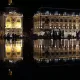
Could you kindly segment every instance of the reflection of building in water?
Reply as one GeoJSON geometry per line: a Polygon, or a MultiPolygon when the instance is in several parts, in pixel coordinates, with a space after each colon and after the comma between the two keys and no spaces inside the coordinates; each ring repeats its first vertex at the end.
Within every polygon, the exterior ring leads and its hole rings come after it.
{"type": "Polygon", "coordinates": [[[13,40],[7,41],[6,39],[5,44],[5,56],[4,60],[15,61],[22,60],[23,59],[22,54],[22,40],[12,41],[13,40]]]}
{"type": "Polygon", "coordinates": [[[59,29],[63,35],[64,33],[64,37],[67,37],[68,35],[69,34],[73,36],[76,36],[76,33],[80,31],[80,10],[65,9],[56,9],[41,7],[43,8],[38,9],[40,10],[36,12],[38,13],[34,14],[33,18],[34,20],[33,24],[34,22],[34,34],[43,35],[44,35],[46,31],[49,36],[49,31],[52,35],[54,31],[57,33],[54,33],[58,35],[59,33],[59,29]]]}
{"type": "Polygon", "coordinates": [[[0,28],[0,32],[2,35],[7,34],[9,33],[12,37],[12,34],[21,35],[23,34],[23,14],[20,13],[17,8],[13,7],[12,6],[12,0],[9,0],[9,7],[7,7],[5,12],[2,14],[1,13],[0,20],[0,24],[1,22],[0,28]]]}
{"type": "Polygon", "coordinates": [[[5,46],[5,41],[4,40],[0,40],[0,60],[4,60],[5,50],[4,52],[5,49],[4,44],[5,46]]]}
{"type": "Polygon", "coordinates": [[[72,59],[76,58],[74,59],[80,58],[80,41],[75,39],[69,39],[71,40],[66,39],[62,40],[64,39],[60,40],[56,40],[50,39],[52,40],[47,40],[41,39],[43,40],[34,40],[34,59],[38,60],[43,59],[72,59]]]}

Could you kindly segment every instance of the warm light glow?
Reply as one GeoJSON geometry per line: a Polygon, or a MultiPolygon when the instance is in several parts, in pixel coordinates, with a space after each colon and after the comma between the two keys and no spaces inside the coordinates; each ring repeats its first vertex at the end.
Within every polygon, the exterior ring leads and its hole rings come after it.
{"type": "Polygon", "coordinates": [[[6,18],[5,23],[5,28],[21,28],[22,26],[20,25],[22,25],[21,21],[21,17],[17,16],[19,17],[15,16],[17,13],[13,14],[13,12],[11,13],[9,13],[6,18]]]}
{"type": "Polygon", "coordinates": [[[4,28],[11,28],[11,26],[12,26],[10,22],[6,22],[6,27],[4,28]]]}
{"type": "Polygon", "coordinates": [[[16,52],[21,52],[21,46],[19,45],[17,46],[16,47],[16,52]]]}
{"type": "Polygon", "coordinates": [[[21,28],[21,23],[19,22],[16,23],[16,28],[21,28]]]}
{"type": "Polygon", "coordinates": [[[12,49],[10,45],[9,45],[7,46],[6,47],[6,52],[11,52],[11,48],[12,49]]]}
{"type": "Polygon", "coordinates": [[[15,60],[21,57],[22,55],[21,56],[22,50],[22,40],[18,40],[20,41],[11,42],[13,41],[10,42],[6,41],[5,47],[6,51],[5,49],[6,58],[10,60],[14,59],[15,60]]]}

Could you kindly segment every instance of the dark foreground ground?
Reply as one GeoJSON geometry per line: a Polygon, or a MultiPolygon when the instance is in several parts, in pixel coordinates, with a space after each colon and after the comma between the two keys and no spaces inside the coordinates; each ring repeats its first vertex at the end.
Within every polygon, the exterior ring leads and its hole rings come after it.
{"type": "Polygon", "coordinates": [[[0,66],[0,75],[3,80],[5,79],[12,80],[19,80],[17,79],[24,80],[34,80],[32,79],[37,80],[44,80],[42,79],[47,80],[55,80],[53,79],[57,80],[55,79],[61,79],[59,80],[64,79],[72,79],[77,78],[75,79],[80,78],[79,75],[80,77],[80,62],[77,62],[69,64],[68,63],[66,64],[58,65],[60,64],[48,66],[42,66],[32,61],[31,62],[27,61],[26,62],[24,61],[20,61],[14,64],[11,65],[13,66],[12,68],[10,63],[10,66],[7,66],[6,63],[1,63],[0,66]],[[9,67],[11,69],[13,73],[12,76],[8,75],[8,71],[9,67]]]}

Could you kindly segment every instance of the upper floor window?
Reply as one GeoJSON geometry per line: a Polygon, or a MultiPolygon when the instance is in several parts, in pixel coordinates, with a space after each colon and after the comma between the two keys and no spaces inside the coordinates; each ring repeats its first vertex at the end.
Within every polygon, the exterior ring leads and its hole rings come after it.
{"type": "Polygon", "coordinates": [[[73,22],[76,22],[76,20],[73,20],[73,22]]]}
{"type": "Polygon", "coordinates": [[[67,22],[67,19],[63,20],[66,22],[67,22]]]}
{"type": "Polygon", "coordinates": [[[63,19],[60,19],[60,22],[63,22],[63,19]]]}
{"type": "Polygon", "coordinates": [[[71,22],[71,19],[68,21],[71,22]]]}
{"type": "Polygon", "coordinates": [[[45,21],[45,18],[42,18],[42,21],[45,21]]]}
{"type": "Polygon", "coordinates": [[[80,20],[79,21],[80,23],[80,20]]]}
{"type": "Polygon", "coordinates": [[[51,22],[54,22],[54,19],[51,19],[51,22]]]}
{"type": "Polygon", "coordinates": [[[46,10],[45,15],[49,15],[49,11],[47,11],[46,10]]]}
{"type": "Polygon", "coordinates": [[[59,19],[56,19],[56,22],[59,22],[59,19]]]}

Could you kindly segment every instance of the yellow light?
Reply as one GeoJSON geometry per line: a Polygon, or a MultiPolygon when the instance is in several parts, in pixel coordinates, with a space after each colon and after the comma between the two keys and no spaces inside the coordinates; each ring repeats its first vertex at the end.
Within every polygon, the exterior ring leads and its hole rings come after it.
{"type": "Polygon", "coordinates": [[[21,28],[21,23],[19,22],[16,23],[16,28],[21,28]]]}
{"type": "Polygon", "coordinates": [[[14,16],[18,14],[15,13],[15,15],[13,12],[8,14],[6,19],[5,24],[6,27],[4,28],[21,28],[21,24],[22,26],[21,22],[21,18],[17,18],[17,15],[16,17],[14,16]],[[15,20],[13,23],[12,19],[16,19],[15,20]],[[18,20],[19,20],[19,21],[18,22],[18,20]]]}
{"type": "Polygon", "coordinates": [[[10,22],[6,22],[6,27],[4,28],[11,28],[11,26],[12,26],[10,22]]]}
{"type": "Polygon", "coordinates": [[[6,46],[6,52],[11,52],[11,46],[6,46]]]}
{"type": "Polygon", "coordinates": [[[21,46],[16,46],[16,50],[17,52],[21,52],[21,46]]]}

